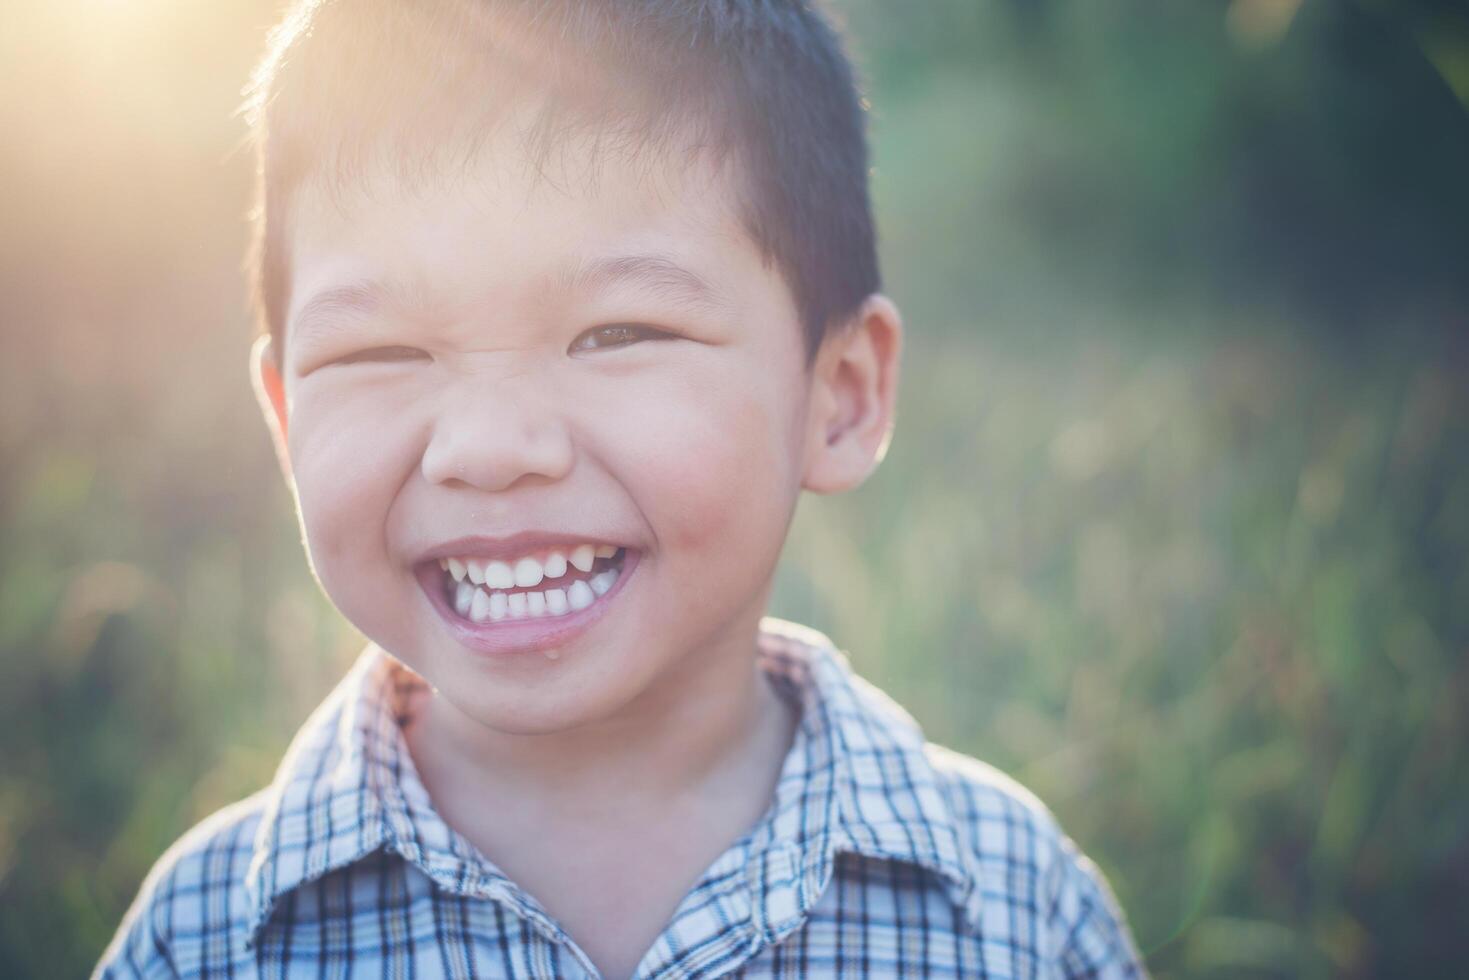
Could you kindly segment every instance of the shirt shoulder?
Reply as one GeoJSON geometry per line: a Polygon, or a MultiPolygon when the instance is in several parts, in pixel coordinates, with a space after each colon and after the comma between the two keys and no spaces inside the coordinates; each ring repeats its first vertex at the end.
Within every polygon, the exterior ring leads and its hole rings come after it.
{"type": "Polygon", "coordinates": [[[153,865],[93,973],[93,978],[170,977],[226,969],[244,950],[248,916],[244,883],[270,793],[267,788],[213,813],[181,836],[153,865]]]}
{"type": "Polygon", "coordinates": [[[1008,857],[1019,847],[1058,845],[1063,834],[1053,814],[1037,796],[1019,782],[992,765],[937,743],[925,742],[924,752],[971,856],[983,860],[1008,857]]]}
{"type": "Polygon", "coordinates": [[[1026,787],[992,765],[929,741],[923,748],[951,814],[974,877],[978,898],[978,925],[982,933],[1013,929],[1013,909],[1026,909],[1037,923],[1037,943],[1042,961],[1057,965],[1065,977],[1141,977],[1146,975],[1123,912],[1104,875],[1064,831],[1048,807],[1026,787]]]}

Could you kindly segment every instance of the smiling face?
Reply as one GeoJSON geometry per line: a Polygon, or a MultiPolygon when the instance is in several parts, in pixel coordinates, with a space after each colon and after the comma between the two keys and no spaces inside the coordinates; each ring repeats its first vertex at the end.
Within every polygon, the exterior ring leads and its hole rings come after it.
{"type": "Polygon", "coordinates": [[[563,180],[536,173],[517,152],[492,146],[466,179],[409,188],[383,178],[339,199],[303,187],[291,215],[291,299],[276,408],[313,568],[330,599],[360,631],[423,675],[464,713],[503,731],[550,731],[611,715],[662,679],[699,670],[701,658],[746,656],[799,491],[811,473],[812,383],[791,291],[741,228],[724,174],[705,162],[663,167],[610,154],[593,161],[567,153],[563,180]]]}

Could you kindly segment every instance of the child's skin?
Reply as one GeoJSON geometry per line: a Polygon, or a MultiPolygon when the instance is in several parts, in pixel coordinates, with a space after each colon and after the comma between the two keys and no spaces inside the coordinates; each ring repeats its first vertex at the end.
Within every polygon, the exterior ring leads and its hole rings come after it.
{"type": "Polygon", "coordinates": [[[257,386],[292,482],[313,567],[327,594],[357,628],[430,682],[405,733],[424,782],[443,818],[548,908],[607,976],[628,976],[701,872],[765,811],[797,721],[755,668],[755,635],[800,489],[829,493],[858,486],[882,455],[891,428],[902,324],[887,298],[871,296],[847,328],[830,334],[808,369],[796,307],[778,266],[766,263],[737,217],[731,170],[678,154],[590,154],[574,139],[546,175],[529,165],[513,126],[489,142],[469,175],[406,187],[385,176],[340,198],[304,186],[290,216],[291,291],[281,371],[264,343],[256,349],[257,386]],[[578,618],[574,634],[520,645],[524,623],[467,624],[430,597],[443,581],[439,557],[495,553],[498,539],[532,533],[512,547],[522,555],[577,540],[628,549],[623,579],[578,618]],[[597,326],[642,323],[680,336],[595,349],[568,350],[597,326]],[[346,286],[365,287],[324,306],[317,298],[346,286]],[[629,257],[654,257],[641,277],[629,257]],[[386,347],[347,364],[332,359],[386,347]],[[565,537],[536,546],[537,532],[565,537]]]}

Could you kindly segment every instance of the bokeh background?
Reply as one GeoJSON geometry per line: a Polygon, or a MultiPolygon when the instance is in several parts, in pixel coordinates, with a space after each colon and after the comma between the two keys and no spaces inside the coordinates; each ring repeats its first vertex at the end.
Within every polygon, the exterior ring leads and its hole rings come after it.
{"type": "MultiPolygon", "coordinates": [[[[827,631],[941,741],[992,761],[1034,788],[1110,877],[1157,977],[1461,977],[1469,942],[1469,164],[1469,13],[1450,0],[852,0],[840,4],[868,79],[885,275],[911,327],[896,439],[884,467],[855,495],[802,503],[774,609],[827,631]]],[[[0,20],[0,800],[0,976],[81,976],[95,960],[152,861],[186,826],[268,780],[287,740],[359,647],[311,582],[244,368],[251,329],[241,271],[251,163],[235,108],[277,0],[7,0],[0,20]]]]}

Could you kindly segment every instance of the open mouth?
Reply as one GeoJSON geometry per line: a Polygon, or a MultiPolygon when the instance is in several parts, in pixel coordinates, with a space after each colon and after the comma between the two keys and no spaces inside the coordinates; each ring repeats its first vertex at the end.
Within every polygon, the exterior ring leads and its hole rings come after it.
{"type": "Polygon", "coordinates": [[[612,589],[625,569],[627,548],[586,543],[571,548],[549,549],[507,561],[469,556],[440,558],[443,595],[456,616],[475,624],[534,619],[554,620],[585,610],[612,589]]]}

